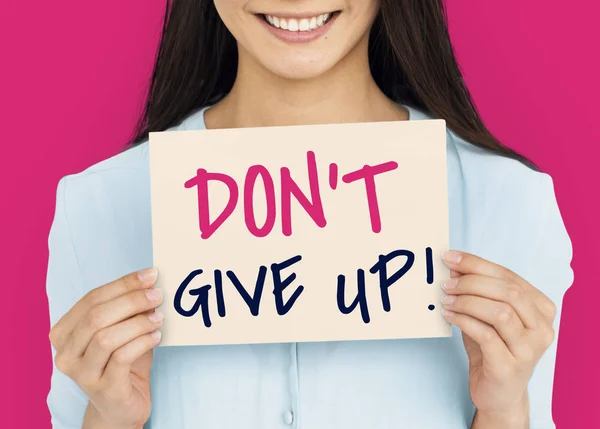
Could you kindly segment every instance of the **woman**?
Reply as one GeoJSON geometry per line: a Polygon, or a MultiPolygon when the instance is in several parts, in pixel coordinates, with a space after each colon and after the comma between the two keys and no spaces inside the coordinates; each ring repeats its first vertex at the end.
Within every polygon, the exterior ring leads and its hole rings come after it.
{"type": "Polygon", "coordinates": [[[441,0],[347,0],[303,1],[265,0],[174,0],[167,14],[147,105],[131,148],[80,173],[63,177],[58,185],[56,211],[49,238],[50,254],[47,284],[52,326],[51,335],[55,365],[48,402],[55,428],[264,428],[399,428],[554,429],[550,410],[561,299],[572,282],[571,245],[558,209],[550,176],[537,171],[526,159],[501,144],[485,129],[463,84],[446,31],[441,0]],[[147,138],[149,131],[428,119],[444,118],[449,128],[447,139],[451,248],[444,258],[453,278],[445,283],[444,315],[453,326],[453,338],[402,340],[157,348],[162,316],[153,310],[162,302],[160,291],[152,287],[157,274],[152,265],[147,138]]]}

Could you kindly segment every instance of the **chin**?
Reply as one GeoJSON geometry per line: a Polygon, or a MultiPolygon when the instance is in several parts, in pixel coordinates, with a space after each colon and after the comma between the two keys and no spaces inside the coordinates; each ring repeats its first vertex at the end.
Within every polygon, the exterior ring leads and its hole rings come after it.
{"type": "Polygon", "coordinates": [[[288,61],[286,62],[280,61],[274,64],[270,62],[262,62],[263,66],[270,72],[279,77],[292,80],[308,80],[316,78],[324,74],[333,67],[335,63],[325,63],[322,59],[308,60],[304,59],[300,61],[288,61]]]}

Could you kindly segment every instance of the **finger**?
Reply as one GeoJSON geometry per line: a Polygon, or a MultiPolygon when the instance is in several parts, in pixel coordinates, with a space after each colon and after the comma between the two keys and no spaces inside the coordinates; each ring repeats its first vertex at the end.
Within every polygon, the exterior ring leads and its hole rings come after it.
{"type": "Polygon", "coordinates": [[[136,338],[149,333],[159,328],[162,324],[164,317],[162,313],[158,311],[153,311],[149,314],[139,314],[124,321],[99,331],[94,336],[89,345],[82,359],[90,377],[96,380],[100,379],[113,352],[136,338]]]}
{"type": "Polygon", "coordinates": [[[449,279],[442,286],[446,293],[450,295],[473,295],[478,296],[496,301],[504,302],[512,306],[520,320],[527,329],[536,329],[540,322],[542,315],[534,302],[532,293],[527,289],[523,288],[520,284],[501,279],[474,274],[466,274],[459,277],[449,279]]]}
{"type": "Polygon", "coordinates": [[[456,313],[464,314],[483,322],[493,327],[498,333],[513,355],[515,355],[524,335],[526,334],[523,324],[510,305],[506,303],[472,295],[446,295],[442,299],[445,308],[456,313]]]}
{"type": "Polygon", "coordinates": [[[447,266],[452,270],[457,271],[463,274],[478,274],[507,280],[520,285],[533,295],[536,305],[545,317],[550,320],[554,318],[556,308],[553,302],[544,294],[524,279],[509,269],[469,253],[451,250],[444,253],[443,258],[447,266]]]}
{"type": "Polygon", "coordinates": [[[534,301],[536,306],[544,317],[548,323],[552,324],[556,315],[557,307],[555,303],[547,296],[537,289],[533,287],[535,298],[534,296],[534,301]]]}
{"type": "Polygon", "coordinates": [[[91,290],[83,297],[65,314],[60,319],[52,328],[50,335],[50,340],[54,347],[58,350],[63,348],[76,325],[93,307],[111,300],[119,296],[136,290],[148,288],[155,284],[157,276],[157,272],[155,268],[148,268],[143,270],[131,273],[104,285],[91,290]]]}
{"type": "MultiPolygon", "coordinates": [[[[500,279],[515,280],[515,277],[521,278],[508,269],[492,262],[469,253],[453,250],[449,250],[443,254],[443,259],[446,265],[452,270],[464,274],[478,274],[490,277],[494,277],[500,279]]],[[[520,281],[525,281],[521,279],[520,281]]]]}
{"type": "Polygon", "coordinates": [[[162,301],[162,291],[156,287],[151,289],[134,291],[124,295],[118,296],[112,300],[96,306],[89,311],[84,318],[74,329],[68,345],[73,356],[82,356],[94,335],[101,330],[131,317],[145,311],[158,307],[162,301]]]}
{"type": "Polygon", "coordinates": [[[160,331],[156,330],[153,332],[140,336],[113,352],[104,372],[103,379],[106,379],[109,384],[117,383],[128,377],[133,363],[147,352],[155,347],[159,343],[161,335],[160,331]]]}
{"type": "Polygon", "coordinates": [[[492,368],[505,368],[516,361],[508,349],[505,343],[500,337],[496,330],[491,326],[466,314],[457,313],[452,311],[444,310],[443,313],[446,320],[456,326],[478,344],[485,359],[490,364],[492,368]]]}

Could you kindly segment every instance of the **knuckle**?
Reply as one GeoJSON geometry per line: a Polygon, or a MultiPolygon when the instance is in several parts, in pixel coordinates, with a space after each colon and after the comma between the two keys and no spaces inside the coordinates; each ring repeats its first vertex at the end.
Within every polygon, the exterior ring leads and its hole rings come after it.
{"type": "Polygon", "coordinates": [[[502,303],[497,305],[494,319],[496,323],[501,324],[505,324],[509,322],[513,314],[513,311],[511,306],[507,304],[502,303]]]}
{"type": "Polygon", "coordinates": [[[141,283],[138,277],[137,272],[133,272],[122,277],[122,281],[124,286],[126,290],[132,291],[138,289],[141,283]]]}
{"type": "Polygon", "coordinates": [[[127,294],[124,303],[127,309],[128,313],[138,313],[143,310],[147,309],[149,305],[148,304],[149,300],[148,299],[143,291],[138,291],[127,294]]]}
{"type": "Polygon", "coordinates": [[[548,348],[551,344],[552,345],[555,339],[555,331],[552,326],[551,326],[544,328],[542,332],[542,343],[544,347],[544,348],[548,348]]]}
{"type": "Polygon", "coordinates": [[[523,297],[523,288],[516,283],[512,282],[507,282],[505,287],[505,291],[506,297],[508,302],[512,303],[516,303],[520,301],[523,297]]]}
{"type": "Polygon", "coordinates": [[[104,319],[103,315],[99,310],[95,309],[91,309],[86,316],[86,323],[87,327],[93,331],[97,331],[103,327],[103,319],[104,319]]]}
{"type": "Polygon", "coordinates": [[[121,365],[130,363],[128,361],[129,358],[128,355],[124,349],[119,349],[112,354],[112,358],[114,362],[121,365]]]}
{"type": "Polygon", "coordinates": [[[480,341],[484,344],[488,344],[494,341],[496,334],[495,330],[491,328],[486,328],[482,330],[480,341]]]}
{"type": "Polygon", "coordinates": [[[150,300],[148,299],[143,291],[140,291],[128,294],[125,305],[129,314],[133,315],[137,315],[144,311],[149,310],[152,306],[150,300]]]}
{"type": "Polygon", "coordinates": [[[453,306],[456,310],[461,311],[466,311],[472,307],[473,301],[472,297],[468,295],[453,295],[455,296],[455,300],[453,306]]]}
{"type": "Polygon", "coordinates": [[[552,300],[548,299],[546,299],[545,302],[546,308],[547,306],[547,310],[552,320],[556,317],[557,311],[557,306],[552,300]]]}
{"type": "Polygon", "coordinates": [[[106,330],[100,330],[95,336],[95,341],[99,348],[103,350],[111,350],[113,345],[112,337],[108,331],[106,330]]]}
{"type": "Polygon", "coordinates": [[[88,306],[93,307],[97,305],[101,302],[101,287],[99,287],[89,291],[85,296],[85,301],[88,306]]]}
{"type": "Polygon", "coordinates": [[[511,282],[515,282],[516,284],[517,276],[514,272],[509,269],[505,267],[501,267],[501,277],[511,282]]]}
{"type": "Polygon", "coordinates": [[[57,348],[58,343],[58,339],[60,335],[60,327],[56,325],[49,331],[48,337],[51,344],[56,348],[57,348]]]}
{"type": "Polygon", "coordinates": [[[54,359],[54,363],[56,367],[58,370],[66,375],[69,375],[70,371],[70,366],[68,361],[66,357],[63,353],[57,353],[54,359]]]}

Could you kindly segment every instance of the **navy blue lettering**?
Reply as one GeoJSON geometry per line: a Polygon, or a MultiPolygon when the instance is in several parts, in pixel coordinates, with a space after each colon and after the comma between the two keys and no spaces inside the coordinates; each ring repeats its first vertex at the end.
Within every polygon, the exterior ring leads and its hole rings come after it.
{"type": "Polygon", "coordinates": [[[277,312],[280,316],[284,315],[289,312],[289,311],[304,289],[304,285],[299,285],[293,293],[287,303],[284,303],[283,296],[283,291],[293,282],[296,277],[296,273],[292,273],[283,280],[281,278],[281,271],[286,268],[300,261],[302,256],[298,255],[280,263],[273,263],[271,266],[274,286],[273,293],[275,296],[275,301],[277,312]]]}
{"type": "Polygon", "coordinates": [[[427,275],[426,276],[428,285],[429,284],[433,284],[434,280],[433,259],[432,251],[431,247],[427,247],[426,250],[426,271],[427,275]]]}
{"type": "Polygon", "coordinates": [[[222,283],[222,274],[220,270],[215,270],[214,274],[215,282],[215,290],[216,294],[217,306],[218,313],[220,317],[226,317],[226,310],[224,301],[224,297],[222,283]]]}
{"type": "Polygon", "coordinates": [[[226,274],[248,306],[252,315],[258,317],[261,298],[267,271],[267,266],[260,266],[259,272],[254,293],[251,297],[232,270],[227,270],[226,274]]]}
{"type": "Polygon", "coordinates": [[[338,275],[337,288],[337,304],[339,309],[342,314],[350,314],[359,304],[360,306],[361,316],[364,323],[368,324],[370,320],[368,309],[367,299],[365,291],[365,272],[361,269],[357,269],[357,285],[358,291],[356,297],[350,306],[346,306],[345,301],[345,275],[338,275]]]}
{"type": "Polygon", "coordinates": [[[179,314],[185,317],[190,317],[196,314],[199,308],[202,307],[202,315],[204,324],[207,328],[211,326],[208,303],[208,292],[211,287],[210,285],[205,285],[198,288],[189,290],[188,293],[192,296],[198,296],[194,304],[190,310],[184,310],[181,305],[183,295],[188,285],[195,277],[204,271],[200,269],[192,271],[180,285],[177,290],[174,299],[174,308],[179,314]]]}
{"type": "Polygon", "coordinates": [[[373,274],[379,272],[379,281],[381,293],[383,309],[387,312],[391,311],[391,306],[389,296],[389,287],[397,281],[412,267],[415,258],[413,252],[406,250],[397,250],[385,255],[380,255],[378,262],[369,270],[373,274]],[[404,265],[390,277],[388,277],[387,270],[387,263],[399,256],[405,256],[407,259],[404,265]]]}

